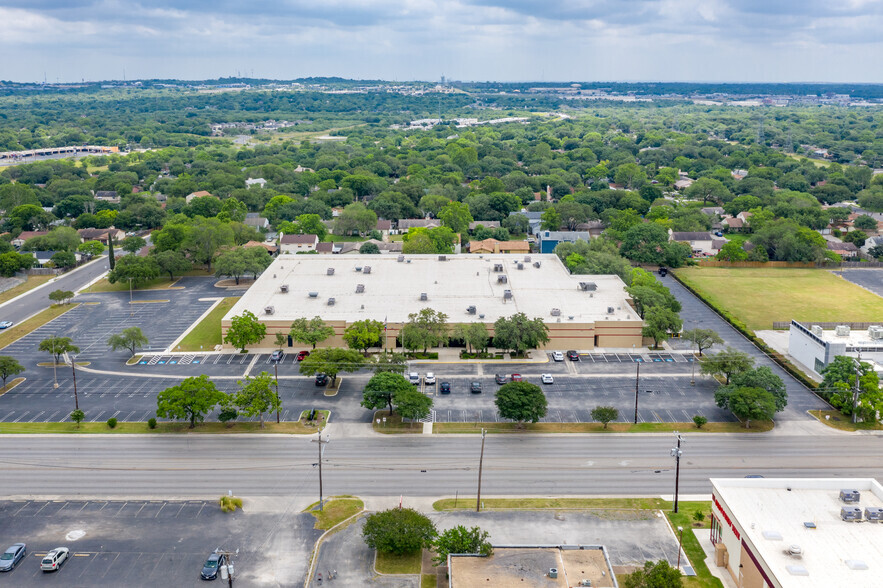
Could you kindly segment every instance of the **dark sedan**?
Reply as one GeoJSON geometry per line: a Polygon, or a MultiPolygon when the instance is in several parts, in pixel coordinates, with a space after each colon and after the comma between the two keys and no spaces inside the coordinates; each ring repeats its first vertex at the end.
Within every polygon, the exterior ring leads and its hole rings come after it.
{"type": "Polygon", "coordinates": [[[327,385],[329,380],[327,375],[323,373],[317,373],[315,377],[315,386],[323,386],[327,385]]]}
{"type": "Polygon", "coordinates": [[[496,374],[495,377],[495,383],[499,385],[503,385],[503,384],[507,383],[507,376],[503,374],[496,374]]]}
{"type": "Polygon", "coordinates": [[[482,392],[481,383],[480,381],[474,381],[470,383],[470,392],[474,394],[478,394],[482,392]]]}
{"type": "Polygon", "coordinates": [[[201,574],[201,578],[204,580],[215,580],[218,576],[220,567],[226,565],[226,557],[224,554],[212,553],[204,564],[201,574]]]}
{"type": "Polygon", "coordinates": [[[441,394],[450,394],[451,392],[451,386],[450,382],[441,382],[439,386],[440,395],[441,394]]]}
{"type": "Polygon", "coordinates": [[[16,565],[26,554],[26,543],[17,543],[10,546],[0,557],[0,571],[11,571],[16,565]]]}

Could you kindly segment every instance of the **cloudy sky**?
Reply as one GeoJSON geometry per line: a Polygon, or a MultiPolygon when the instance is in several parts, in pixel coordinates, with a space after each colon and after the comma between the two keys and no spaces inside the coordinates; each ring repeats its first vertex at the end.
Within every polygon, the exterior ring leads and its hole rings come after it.
{"type": "Polygon", "coordinates": [[[0,79],[22,81],[75,81],[143,78],[204,79],[237,74],[282,79],[323,75],[396,80],[437,80],[441,75],[460,80],[560,80],[785,81],[830,81],[883,82],[883,0],[0,0],[0,79]]]}

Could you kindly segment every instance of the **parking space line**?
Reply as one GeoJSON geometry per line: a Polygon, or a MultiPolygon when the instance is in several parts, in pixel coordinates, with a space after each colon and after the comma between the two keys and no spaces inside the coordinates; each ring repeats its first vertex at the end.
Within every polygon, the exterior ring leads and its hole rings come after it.
{"type": "Polygon", "coordinates": [[[21,421],[30,411],[25,411],[22,415],[13,421],[11,422],[17,423],[21,421]]]}

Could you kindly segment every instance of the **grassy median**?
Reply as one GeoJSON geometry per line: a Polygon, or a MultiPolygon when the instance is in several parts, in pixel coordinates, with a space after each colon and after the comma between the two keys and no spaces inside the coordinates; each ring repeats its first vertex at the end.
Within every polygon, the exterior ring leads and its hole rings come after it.
{"type": "Polygon", "coordinates": [[[78,306],[77,302],[71,304],[53,305],[30,318],[0,332],[0,349],[1,349],[30,333],[34,330],[78,306]]]}
{"type": "Polygon", "coordinates": [[[315,529],[326,530],[330,529],[341,522],[364,510],[364,502],[358,498],[347,495],[333,497],[325,502],[322,511],[318,510],[318,502],[311,505],[303,512],[308,512],[316,518],[315,529]]]}
{"type": "MultiPolygon", "coordinates": [[[[640,423],[636,425],[629,423],[609,423],[606,429],[601,423],[526,423],[522,425],[511,422],[479,422],[471,423],[437,422],[433,423],[433,434],[480,434],[483,429],[492,434],[557,433],[652,433],[676,431],[694,433],[759,433],[771,431],[775,425],[773,421],[753,421],[747,430],[740,422],[709,422],[699,429],[691,422],[640,423]]],[[[376,432],[387,434],[423,434],[422,424],[402,422],[401,417],[394,413],[391,417],[386,410],[375,413],[373,427],[376,432]],[[377,419],[381,419],[381,423],[377,424],[377,419]],[[383,422],[384,416],[387,420],[383,422]]]]}
{"type": "MultiPolygon", "coordinates": [[[[115,428],[110,428],[106,422],[82,422],[78,427],[76,423],[67,422],[0,423],[0,434],[186,434],[190,433],[227,434],[259,433],[268,434],[314,434],[317,429],[313,426],[307,426],[300,422],[285,422],[276,424],[274,415],[265,415],[265,428],[261,430],[259,422],[247,422],[231,423],[210,422],[199,424],[191,430],[188,423],[176,422],[158,422],[155,429],[150,429],[146,422],[118,422],[115,428]]],[[[90,414],[86,411],[87,419],[90,414]]]]}
{"type": "Polygon", "coordinates": [[[807,412],[822,423],[832,428],[844,431],[877,430],[883,430],[883,424],[874,421],[866,422],[853,423],[850,417],[837,410],[811,410],[807,412]]]}
{"type": "Polygon", "coordinates": [[[216,345],[222,344],[221,321],[224,316],[241,297],[229,297],[223,299],[209,314],[186,335],[176,347],[174,351],[212,351],[216,345]]]}

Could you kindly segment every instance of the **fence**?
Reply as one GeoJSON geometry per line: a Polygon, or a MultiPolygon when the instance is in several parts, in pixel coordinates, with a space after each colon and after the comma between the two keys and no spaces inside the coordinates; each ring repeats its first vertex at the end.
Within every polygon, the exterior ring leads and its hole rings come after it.
{"type": "Polygon", "coordinates": [[[63,273],[63,270],[55,268],[31,268],[27,270],[27,275],[57,275],[63,273]]]}
{"type": "MultiPolygon", "coordinates": [[[[848,326],[853,330],[865,330],[872,326],[883,326],[883,323],[877,322],[833,322],[801,321],[801,324],[808,328],[815,326],[820,326],[825,330],[833,330],[835,327],[844,325],[848,326]]],[[[777,322],[773,322],[773,329],[778,330],[789,329],[791,324],[790,321],[786,322],[777,322]]]]}
{"type": "Polygon", "coordinates": [[[883,262],[853,262],[831,263],[798,262],[776,261],[763,262],[751,261],[738,261],[734,262],[715,260],[701,260],[696,263],[701,267],[749,268],[778,268],[809,269],[822,268],[831,270],[855,268],[876,268],[883,267],[883,262]]]}

